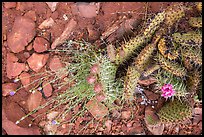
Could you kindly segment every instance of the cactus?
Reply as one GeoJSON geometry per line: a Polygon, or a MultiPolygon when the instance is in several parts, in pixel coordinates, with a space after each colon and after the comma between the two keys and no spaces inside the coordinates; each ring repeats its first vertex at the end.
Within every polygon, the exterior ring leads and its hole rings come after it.
{"type": "Polygon", "coordinates": [[[124,94],[125,100],[129,101],[133,100],[133,95],[135,91],[137,84],[137,83],[139,79],[141,74],[136,70],[134,66],[129,66],[126,74],[124,85],[124,91],[125,89],[124,94]]]}
{"type": "Polygon", "coordinates": [[[151,57],[152,57],[153,52],[156,50],[156,46],[160,38],[160,36],[155,36],[150,44],[149,44],[143,49],[142,50],[139,54],[135,59],[134,61],[134,65],[139,72],[143,72],[145,68],[146,67],[148,62],[149,62],[151,57]]]}
{"type": "Polygon", "coordinates": [[[117,95],[116,90],[116,85],[115,80],[117,68],[118,67],[107,58],[109,57],[103,56],[99,59],[99,80],[101,83],[104,91],[107,96],[109,101],[112,102],[115,100],[117,95]]]}
{"type": "Polygon", "coordinates": [[[174,101],[171,100],[168,102],[159,110],[158,115],[159,117],[161,122],[166,124],[167,123],[181,122],[185,120],[186,120],[192,116],[192,109],[188,103],[184,101],[181,102],[180,100],[176,99],[172,100],[174,101]]]}
{"type": "Polygon", "coordinates": [[[171,73],[175,75],[175,76],[182,77],[186,76],[186,69],[182,66],[179,64],[178,63],[169,61],[169,60],[164,58],[161,54],[158,54],[156,60],[158,60],[158,61],[162,68],[171,73]]]}
{"type": "Polygon", "coordinates": [[[190,46],[197,47],[201,47],[202,43],[202,32],[198,31],[190,31],[186,33],[183,33],[183,34],[176,32],[178,33],[173,33],[172,35],[173,39],[176,43],[180,44],[185,47],[192,47],[190,46]]]}
{"type": "Polygon", "coordinates": [[[169,59],[170,60],[174,60],[178,58],[179,56],[178,50],[176,50],[177,46],[174,45],[176,45],[175,43],[171,43],[167,42],[166,38],[164,37],[162,38],[161,38],[158,44],[158,49],[159,51],[164,57],[169,59]]]}
{"type": "Polygon", "coordinates": [[[189,20],[189,24],[193,27],[201,28],[202,26],[202,17],[191,17],[189,20]]]}
{"type": "Polygon", "coordinates": [[[134,54],[135,50],[139,49],[143,45],[151,40],[152,36],[155,32],[160,26],[160,24],[164,21],[165,15],[165,13],[163,12],[159,13],[158,13],[150,23],[145,30],[144,33],[139,35],[127,42],[121,47],[116,50],[116,64],[121,64],[128,59],[134,54]]]}
{"type": "Polygon", "coordinates": [[[199,48],[197,49],[190,47],[188,48],[183,48],[181,49],[181,53],[183,57],[188,59],[196,65],[201,66],[202,64],[202,52],[199,48]]]}
{"type": "Polygon", "coordinates": [[[168,84],[174,85],[173,86],[173,90],[175,90],[175,94],[174,96],[178,98],[185,97],[189,94],[188,93],[186,89],[186,86],[183,79],[179,77],[176,77],[172,74],[164,70],[162,70],[158,72],[155,76],[155,77],[157,80],[157,88],[158,86],[160,90],[161,89],[163,85],[168,84]]]}
{"type": "Polygon", "coordinates": [[[166,16],[164,23],[168,26],[172,26],[175,22],[178,22],[178,20],[185,16],[185,9],[186,7],[181,3],[175,3],[177,4],[172,4],[174,5],[170,6],[165,10],[166,16]]]}

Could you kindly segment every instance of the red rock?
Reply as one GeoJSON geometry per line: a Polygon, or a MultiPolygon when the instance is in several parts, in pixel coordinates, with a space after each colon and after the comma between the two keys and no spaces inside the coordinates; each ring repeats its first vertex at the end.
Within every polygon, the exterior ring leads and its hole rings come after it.
{"type": "Polygon", "coordinates": [[[95,99],[94,99],[92,100],[91,100],[85,105],[88,110],[94,117],[94,118],[98,120],[101,119],[109,113],[107,112],[109,112],[107,107],[101,103],[99,102],[95,99]]]}
{"type": "Polygon", "coordinates": [[[121,117],[122,115],[122,119],[129,119],[131,116],[131,111],[122,111],[121,115],[122,113],[121,117]]]}
{"type": "Polygon", "coordinates": [[[99,8],[96,4],[90,3],[84,3],[81,2],[77,3],[78,12],[79,16],[87,18],[92,18],[97,16],[97,12],[99,9],[97,8],[99,8]]]}
{"type": "Polygon", "coordinates": [[[106,98],[104,94],[102,93],[100,93],[96,95],[96,99],[100,102],[104,101],[106,98]]]}
{"type": "Polygon", "coordinates": [[[158,81],[154,78],[152,77],[148,78],[150,79],[140,80],[138,82],[140,85],[147,86],[156,82],[158,81]]]}
{"type": "Polygon", "coordinates": [[[53,26],[55,22],[54,21],[52,18],[49,18],[45,20],[39,25],[40,30],[41,29],[45,29],[49,28],[53,26]]]}
{"type": "Polygon", "coordinates": [[[52,12],[54,12],[56,9],[58,2],[46,2],[46,3],[52,12]]]}
{"type": "Polygon", "coordinates": [[[132,127],[133,123],[133,121],[129,122],[128,122],[126,126],[128,127],[126,128],[128,128],[132,127]]]}
{"type": "Polygon", "coordinates": [[[149,100],[156,100],[161,96],[158,94],[154,93],[150,91],[144,90],[144,92],[149,100]]]}
{"type": "Polygon", "coordinates": [[[61,44],[67,40],[70,36],[72,32],[77,25],[77,22],[73,19],[71,19],[65,27],[64,31],[63,32],[60,37],[56,38],[52,44],[51,47],[53,49],[57,48],[55,47],[61,44]]]}
{"type": "Polygon", "coordinates": [[[24,52],[24,54],[23,52],[24,56],[26,59],[30,57],[30,53],[28,52],[24,52]]]}
{"type": "Polygon", "coordinates": [[[51,111],[51,112],[47,114],[47,118],[50,122],[51,121],[60,113],[56,111],[51,111]]]}
{"type": "Polygon", "coordinates": [[[34,41],[33,47],[36,52],[40,53],[48,50],[49,46],[49,42],[45,39],[41,37],[36,37],[34,41]]]}
{"type": "Polygon", "coordinates": [[[4,7],[8,9],[13,8],[17,7],[16,6],[16,2],[4,2],[4,7]]]}
{"type": "Polygon", "coordinates": [[[11,62],[7,62],[7,66],[6,73],[7,71],[7,76],[9,79],[13,78],[17,76],[24,70],[25,70],[25,64],[23,63],[13,62],[15,63],[11,62]]]}
{"type": "Polygon", "coordinates": [[[15,55],[14,53],[7,53],[7,61],[10,62],[17,62],[18,60],[18,59],[15,55]]]}
{"type": "Polygon", "coordinates": [[[40,131],[38,127],[34,126],[31,128],[24,128],[20,127],[13,122],[8,119],[4,110],[2,108],[2,127],[6,132],[9,135],[40,135],[40,131]]]}
{"type": "Polygon", "coordinates": [[[107,128],[108,133],[111,129],[112,121],[111,120],[107,120],[105,123],[106,128],[107,126],[107,128]]]}
{"type": "Polygon", "coordinates": [[[25,17],[19,16],[15,18],[14,24],[12,30],[10,34],[8,34],[8,46],[11,50],[12,52],[16,53],[20,52],[24,50],[26,45],[33,39],[36,33],[35,30],[35,22],[30,19],[25,17]]]}
{"type": "Polygon", "coordinates": [[[52,94],[53,89],[52,88],[51,84],[47,83],[48,82],[43,82],[42,87],[43,85],[43,91],[46,97],[50,97],[52,94]]]}
{"type": "Polygon", "coordinates": [[[29,59],[27,61],[29,65],[29,66],[32,70],[36,72],[40,71],[40,70],[46,63],[49,57],[49,54],[41,54],[33,53],[29,59]]]}
{"type": "Polygon", "coordinates": [[[16,77],[17,76],[24,70],[25,70],[25,65],[24,63],[20,63],[16,62],[18,61],[18,58],[12,53],[7,53],[7,63],[6,67],[7,77],[11,79],[12,78],[16,77]]]}
{"type": "Polygon", "coordinates": [[[34,21],[38,20],[37,19],[36,14],[36,12],[32,10],[29,11],[24,14],[24,16],[29,18],[33,20],[34,21]]]}
{"type": "Polygon", "coordinates": [[[89,38],[88,36],[89,40],[93,41],[97,40],[100,36],[100,35],[99,31],[95,30],[91,25],[87,27],[88,32],[89,36],[89,38]]]}
{"type": "Polygon", "coordinates": [[[5,96],[11,95],[10,94],[9,95],[10,91],[15,91],[17,88],[17,84],[13,83],[4,83],[6,84],[2,84],[2,95],[5,96]]]}
{"type": "Polygon", "coordinates": [[[32,111],[37,108],[40,104],[42,99],[42,94],[38,91],[33,92],[35,93],[30,94],[30,97],[29,95],[27,102],[29,112],[30,111],[32,111]]]}
{"type": "Polygon", "coordinates": [[[29,73],[23,72],[19,77],[21,81],[22,84],[26,90],[27,91],[31,90],[30,89],[30,86],[29,85],[31,82],[31,75],[29,73]]]}
{"type": "Polygon", "coordinates": [[[49,67],[52,71],[57,71],[57,70],[62,68],[63,66],[60,60],[57,56],[55,56],[50,60],[49,67]]]}

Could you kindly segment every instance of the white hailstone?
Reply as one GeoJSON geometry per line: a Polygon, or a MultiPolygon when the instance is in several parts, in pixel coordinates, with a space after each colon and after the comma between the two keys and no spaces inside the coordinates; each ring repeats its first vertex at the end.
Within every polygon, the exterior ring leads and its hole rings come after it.
{"type": "Polygon", "coordinates": [[[154,108],[154,106],[151,107],[154,108]]]}

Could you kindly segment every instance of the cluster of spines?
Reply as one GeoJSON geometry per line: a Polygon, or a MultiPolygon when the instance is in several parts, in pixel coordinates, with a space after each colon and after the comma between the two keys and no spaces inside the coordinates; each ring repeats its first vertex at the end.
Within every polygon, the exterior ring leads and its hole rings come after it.
{"type": "Polygon", "coordinates": [[[129,101],[133,100],[133,95],[137,86],[138,81],[141,75],[142,74],[138,72],[134,66],[129,66],[127,71],[124,83],[124,92],[125,100],[129,101]]]}
{"type": "Polygon", "coordinates": [[[192,70],[194,71],[190,71],[187,78],[187,91],[193,95],[194,94],[196,94],[199,88],[199,87],[201,80],[201,73],[197,70],[192,70]]]}
{"type": "Polygon", "coordinates": [[[181,50],[181,53],[183,57],[190,60],[190,63],[200,66],[202,65],[202,54],[200,49],[198,47],[197,49],[190,47],[186,48],[182,48],[181,50]]]}
{"type": "Polygon", "coordinates": [[[142,74],[142,76],[147,77],[153,73],[157,70],[159,70],[161,68],[160,65],[156,64],[151,65],[153,66],[147,68],[142,74]]]}
{"type": "Polygon", "coordinates": [[[192,109],[190,105],[185,101],[180,101],[180,100],[175,98],[174,100],[171,100],[168,102],[159,110],[158,115],[160,119],[161,122],[167,124],[178,122],[182,122],[190,118],[191,118],[192,114],[192,109]]]}
{"type": "Polygon", "coordinates": [[[150,60],[150,57],[151,59],[153,53],[156,49],[156,46],[160,38],[160,36],[155,36],[150,44],[149,44],[143,49],[142,50],[139,54],[135,59],[134,61],[134,65],[139,72],[143,72],[147,65],[150,60]]]}
{"type": "Polygon", "coordinates": [[[202,17],[190,17],[189,21],[189,25],[191,25],[193,27],[201,28],[202,26],[202,17]]]}
{"type": "Polygon", "coordinates": [[[183,34],[176,32],[178,33],[173,33],[172,35],[173,39],[176,43],[180,44],[185,47],[193,47],[191,46],[196,47],[201,47],[202,43],[202,32],[196,31],[190,31],[186,33],[183,33],[183,34]]]}
{"type": "Polygon", "coordinates": [[[103,89],[109,100],[113,102],[116,98],[117,95],[116,90],[115,78],[116,76],[117,66],[109,60],[109,58],[105,56],[104,56],[100,58],[99,63],[100,61],[99,68],[99,79],[102,85],[103,89]]]}
{"type": "Polygon", "coordinates": [[[186,71],[185,67],[184,67],[177,63],[169,60],[164,57],[159,53],[157,55],[157,59],[156,59],[159,63],[162,68],[171,73],[175,75],[176,76],[181,77],[185,77],[186,75],[186,71]]]}
{"type": "Polygon", "coordinates": [[[175,47],[173,46],[173,43],[171,43],[172,45],[170,45],[172,48],[169,48],[169,45],[167,46],[167,40],[165,39],[165,37],[161,38],[158,44],[157,48],[158,47],[158,50],[165,58],[168,58],[169,60],[176,60],[179,56],[178,50],[175,49],[175,47]],[[171,49],[174,48],[174,49],[171,49]]]}

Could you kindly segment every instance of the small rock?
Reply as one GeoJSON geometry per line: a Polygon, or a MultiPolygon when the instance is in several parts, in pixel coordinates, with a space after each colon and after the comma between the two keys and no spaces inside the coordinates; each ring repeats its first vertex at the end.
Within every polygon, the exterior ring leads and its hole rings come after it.
{"type": "Polygon", "coordinates": [[[159,121],[159,117],[156,115],[154,110],[149,106],[145,108],[145,120],[146,126],[150,132],[154,135],[162,135],[164,130],[164,124],[161,124],[159,121]]]}
{"type": "Polygon", "coordinates": [[[31,82],[31,75],[29,73],[23,72],[19,77],[21,81],[22,84],[26,90],[27,91],[31,90],[30,89],[30,86],[29,85],[31,82]]]}
{"type": "Polygon", "coordinates": [[[107,120],[105,123],[106,128],[107,126],[107,128],[108,133],[111,129],[112,121],[111,120],[107,120]]]}
{"type": "Polygon", "coordinates": [[[53,49],[57,48],[55,47],[61,44],[70,37],[71,34],[75,27],[76,27],[77,23],[74,19],[71,19],[65,27],[65,28],[63,32],[60,37],[56,38],[52,44],[51,47],[53,49]]]}
{"type": "Polygon", "coordinates": [[[88,26],[87,28],[89,36],[89,38],[88,36],[89,40],[93,41],[97,40],[100,36],[99,32],[95,30],[92,26],[88,26]]]}
{"type": "Polygon", "coordinates": [[[38,20],[37,19],[36,14],[36,12],[32,10],[29,11],[24,14],[24,16],[29,18],[33,20],[34,21],[38,20]]]}
{"type": "Polygon", "coordinates": [[[50,60],[49,67],[52,71],[56,71],[62,68],[63,66],[63,65],[60,60],[57,56],[55,56],[50,60]]]}
{"type": "Polygon", "coordinates": [[[20,75],[22,71],[25,70],[25,64],[24,63],[12,62],[7,62],[6,70],[7,74],[7,77],[10,79],[15,77],[19,75],[19,73],[20,75]]]}
{"type": "Polygon", "coordinates": [[[37,108],[40,104],[42,99],[42,94],[38,91],[33,92],[35,93],[30,94],[30,97],[29,95],[27,102],[29,112],[30,111],[32,111],[37,108]]]}
{"type": "Polygon", "coordinates": [[[47,118],[50,122],[51,121],[60,113],[56,111],[53,111],[48,114],[47,113],[47,118]]]}
{"type": "Polygon", "coordinates": [[[13,83],[4,83],[6,84],[2,84],[2,94],[3,96],[7,96],[10,95],[11,90],[12,91],[15,91],[17,88],[17,84],[13,83]]]}
{"type": "Polygon", "coordinates": [[[109,112],[107,107],[101,103],[99,102],[95,99],[94,99],[92,100],[91,100],[85,105],[88,110],[94,117],[94,118],[98,120],[101,119],[109,113],[107,112],[109,112]]]}
{"type": "Polygon", "coordinates": [[[40,131],[38,127],[34,126],[31,128],[24,128],[17,125],[13,122],[8,119],[6,115],[4,110],[2,110],[2,127],[6,132],[9,135],[40,135],[40,131]]]}
{"type": "Polygon", "coordinates": [[[104,101],[106,98],[104,94],[102,93],[100,93],[96,95],[96,99],[100,102],[104,101]]]}
{"type": "Polygon", "coordinates": [[[46,125],[46,121],[42,121],[38,124],[40,127],[44,127],[46,125]]]}
{"type": "Polygon", "coordinates": [[[49,54],[41,54],[33,53],[29,59],[27,61],[29,65],[29,66],[32,70],[36,72],[40,71],[40,70],[46,63],[49,57],[49,54]]]}
{"type": "Polygon", "coordinates": [[[138,80],[138,82],[139,84],[144,86],[148,86],[158,81],[154,78],[150,77],[149,79],[143,80],[138,80]]]}
{"type": "Polygon", "coordinates": [[[52,27],[54,24],[55,23],[53,19],[51,17],[42,22],[39,26],[40,29],[46,29],[52,27]]]}
{"type": "Polygon", "coordinates": [[[15,18],[14,24],[12,30],[12,31],[8,36],[8,46],[11,50],[12,52],[17,53],[23,51],[28,44],[34,37],[36,33],[35,30],[35,22],[30,19],[26,17],[19,16],[15,18]]]}
{"type": "Polygon", "coordinates": [[[36,52],[40,53],[48,50],[49,46],[49,42],[45,39],[41,37],[36,37],[34,41],[33,47],[36,52]]]}
{"type": "Polygon", "coordinates": [[[24,52],[23,54],[26,59],[30,57],[30,53],[28,52],[24,52]]]}
{"type": "Polygon", "coordinates": [[[161,96],[158,94],[156,94],[150,91],[144,90],[144,92],[149,100],[156,100],[161,96]]]}
{"type": "Polygon", "coordinates": [[[96,17],[99,9],[97,8],[99,8],[96,4],[90,3],[78,2],[76,6],[77,6],[78,10],[79,14],[78,12],[79,16],[87,18],[91,18],[96,17]]]}
{"type": "Polygon", "coordinates": [[[49,122],[47,122],[44,128],[44,131],[47,133],[45,134],[53,135],[57,130],[58,125],[54,124],[56,125],[52,124],[49,120],[49,122]]]}
{"type": "Polygon", "coordinates": [[[4,7],[8,9],[13,8],[17,7],[16,6],[16,2],[4,2],[4,7]]]}
{"type": "Polygon", "coordinates": [[[17,62],[19,60],[15,55],[14,53],[9,53],[11,52],[7,53],[7,60],[8,64],[10,62],[17,62]]]}
{"type": "Polygon", "coordinates": [[[132,127],[133,121],[127,123],[127,128],[128,128],[132,127]]]}
{"type": "Polygon", "coordinates": [[[42,87],[43,85],[43,91],[46,97],[50,97],[52,94],[53,89],[52,88],[51,84],[46,82],[43,82],[42,87]]]}
{"type": "Polygon", "coordinates": [[[131,111],[122,111],[121,115],[122,117],[122,119],[129,119],[131,116],[131,111]]]}
{"type": "Polygon", "coordinates": [[[46,3],[52,12],[54,12],[56,9],[58,2],[46,2],[46,3]]]}

